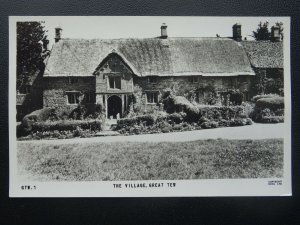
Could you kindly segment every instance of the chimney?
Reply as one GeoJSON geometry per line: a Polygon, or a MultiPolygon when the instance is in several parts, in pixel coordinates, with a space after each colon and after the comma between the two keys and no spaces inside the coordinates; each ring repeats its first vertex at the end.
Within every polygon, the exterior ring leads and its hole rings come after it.
{"type": "Polygon", "coordinates": [[[241,24],[237,23],[235,24],[234,24],[232,28],[233,30],[233,39],[236,41],[241,41],[242,39],[241,28],[241,24]]]}
{"type": "Polygon", "coordinates": [[[43,50],[43,51],[47,51],[48,49],[49,39],[48,41],[47,36],[44,36],[46,37],[42,40],[43,50]]]}
{"type": "Polygon", "coordinates": [[[62,28],[59,26],[55,28],[55,43],[59,41],[61,39],[62,33],[62,28]]]}
{"type": "Polygon", "coordinates": [[[271,41],[275,42],[279,42],[280,40],[280,28],[277,26],[272,26],[271,29],[271,41]]]}
{"type": "Polygon", "coordinates": [[[164,22],[161,26],[161,37],[159,38],[166,39],[168,37],[167,32],[167,26],[164,22]]]}

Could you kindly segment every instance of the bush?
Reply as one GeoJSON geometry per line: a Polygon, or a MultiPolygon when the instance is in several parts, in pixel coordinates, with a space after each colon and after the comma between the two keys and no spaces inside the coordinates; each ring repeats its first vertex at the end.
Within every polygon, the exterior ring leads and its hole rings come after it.
{"type": "Polygon", "coordinates": [[[51,131],[55,130],[62,131],[73,131],[79,128],[82,129],[88,129],[92,131],[99,130],[101,130],[102,123],[98,120],[91,120],[87,121],[79,120],[59,120],[61,121],[57,121],[51,122],[52,121],[41,122],[37,122],[33,124],[32,125],[32,131],[51,131]]]}
{"type": "Polygon", "coordinates": [[[284,117],[282,116],[265,116],[264,118],[263,116],[259,122],[264,123],[280,123],[284,122],[284,117]]]}
{"type": "Polygon", "coordinates": [[[223,119],[227,120],[230,119],[238,118],[242,117],[243,113],[243,107],[239,106],[200,106],[199,109],[199,115],[208,119],[209,120],[215,121],[219,121],[223,119]]]}
{"type": "Polygon", "coordinates": [[[253,121],[267,123],[269,120],[271,124],[272,122],[271,121],[281,121],[281,119],[265,119],[271,117],[271,118],[275,116],[279,116],[283,117],[284,113],[284,98],[282,97],[272,95],[270,98],[270,96],[266,98],[260,98],[256,101],[254,111],[252,117],[253,121]]]}
{"type": "Polygon", "coordinates": [[[177,124],[181,123],[186,116],[186,114],[184,113],[173,113],[171,114],[170,114],[165,117],[167,121],[171,121],[173,123],[177,124]]]}
{"type": "Polygon", "coordinates": [[[73,120],[78,120],[82,119],[81,120],[85,118],[87,111],[86,107],[83,105],[79,104],[70,114],[70,118],[75,119],[73,120]]]}
{"type": "Polygon", "coordinates": [[[230,98],[231,99],[229,99],[232,104],[235,105],[241,105],[243,101],[243,93],[239,90],[232,90],[229,92],[230,98]]]}
{"type": "Polygon", "coordinates": [[[55,109],[51,108],[44,108],[32,112],[24,117],[22,121],[22,128],[23,128],[25,132],[30,132],[32,128],[32,124],[36,122],[45,121],[49,119],[51,117],[55,115],[55,109]]]}
{"type": "Polygon", "coordinates": [[[201,128],[207,129],[211,128],[215,128],[218,127],[218,122],[212,121],[209,121],[205,122],[201,124],[201,128]]]}
{"type": "Polygon", "coordinates": [[[178,113],[182,112],[186,113],[185,121],[186,120],[190,122],[196,122],[199,118],[199,112],[198,108],[185,98],[186,97],[181,96],[177,96],[170,94],[167,98],[163,99],[164,109],[169,113],[178,113]]]}
{"type": "Polygon", "coordinates": [[[252,98],[251,101],[255,103],[257,100],[264,98],[270,98],[279,97],[279,95],[275,94],[267,94],[265,95],[257,95],[252,98]]]}
{"type": "Polygon", "coordinates": [[[230,126],[245,126],[247,123],[247,119],[235,119],[230,121],[230,126]]]}
{"type": "Polygon", "coordinates": [[[267,108],[273,111],[275,111],[279,109],[284,108],[284,98],[282,97],[274,97],[272,98],[262,98],[256,101],[255,107],[258,109],[263,109],[267,108]]]}
{"type": "Polygon", "coordinates": [[[246,117],[248,118],[252,116],[254,112],[254,110],[255,104],[250,102],[243,102],[241,105],[243,109],[243,111],[246,117]]]}

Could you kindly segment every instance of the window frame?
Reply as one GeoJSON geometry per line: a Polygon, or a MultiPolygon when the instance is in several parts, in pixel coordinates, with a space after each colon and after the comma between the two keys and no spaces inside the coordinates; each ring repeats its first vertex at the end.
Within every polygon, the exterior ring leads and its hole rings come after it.
{"type": "Polygon", "coordinates": [[[121,76],[108,76],[108,89],[113,90],[121,90],[122,88],[122,84],[121,80],[122,82],[121,76]],[[116,86],[117,82],[115,80],[116,78],[120,79],[120,88],[117,88],[116,86]],[[115,87],[111,87],[111,83],[110,79],[113,79],[113,86],[115,87]]]}
{"type": "Polygon", "coordinates": [[[159,92],[155,91],[151,92],[150,90],[150,92],[146,92],[146,104],[157,104],[159,101],[159,92]],[[152,98],[153,101],[149,101],[149,97],[151,94],[152,98]]]}
{"type": "Polygon", "coordinates": [[[80,92],[78,91],[68,91],[70,92],[66,92],[67,100],[67,104],[70,105],[78,105],[80,102],[80,98],[79,100],[80,96],[80,92]],[[75,103],[71,103],[70,98],[71,100],[70,96],[72,96],[74,99],[73,98],[74,102],[75,103]]]}

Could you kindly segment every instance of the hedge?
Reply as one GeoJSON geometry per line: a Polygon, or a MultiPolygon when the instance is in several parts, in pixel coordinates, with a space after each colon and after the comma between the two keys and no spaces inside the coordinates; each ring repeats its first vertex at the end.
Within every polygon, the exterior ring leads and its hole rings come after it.
{"type": "Polygon", "coordinates": [[[282,97],[275,97],[271,98],[262,98],[256,101],[255,106],[258,109],[265,109],[267,108],[271,110],[271,111],[275,111],[275,110],[284,108],[284,98],[282,97]]]}
{"type": "Polygon", "coordinates": [[[254,96],[251,100],[254,102],[255,102],[260,99],[265,98],[275,98],[280,96],[276,94],[266,94],[264,95],[258,95],[254,96]]]}
{"type": "Polygon", "coordinates": [[[209,120],[219,121],[220,120],[225,119],[225,120],[237,118],[241,118],[245,117],[243,107],[241,106],[201,106],[197,109],[199,109],[199,114],[200,118],[203,117],[207,118],[209,120]]]}
{"type": "Polygon", "coordinates": [[[284,117],[282,116],[270,116],[268,117],[262,117],[259,121],[259,122],[264,123],[280,123],[284,122],[284,117]]]}
{"type": "Polygon", "coordinates": [[[156,117],[155,116],[150,114],[137,116],[136,117],[119,119],[117,122],[119,128],[121,128],[125,126],[131,126],[143,124],[147,126],[149,126],[153,125],[158,122],[167,121],[171,121],[175,123],[179,123],[183,121],[183,117],[186,115],[184,113],[180,114],[181,113],[175,113],[171,114],[168,114],[164,116],[160,116],[156,117]]]}
{"type": "Polygon", "coordinates": [[[52,131],[56,130],[61,131],[68,131],[66,130],[72,131],[77,129],[77,127],[81,128],[82,129],[89,129],[93,131],[97,130],[101,130],[101,128],[102,124],[100,120],[59,120],[61,121],[56,121],[50,122],[52,121],[41,122],[37,122],[33,124],[32,125],[32,130],[33,132],[38,131],[52,131]]]}
{"type": "Polygon", "coordinates": [[[167,112],[170,113],[178,113],[182,112],[186,113],[186,115],[185,119],[190,122],[194,122],[198,120],[199,118],[199,112],[198,108],[185,98],[186,97],[180,96],[170,95],[165,99],[163,101],[164,107],[167,112]]]}
{"type": "Polygon", "coordinates": [[[49,117],[55,113],[55,109],[47,107],[46,108],[40,109],[32,112],[24,117],[22,121],[22,128],[27,132],[31,131],[32,128],[31,127],[33,123],[37,122],[46,121],[49,117]]]}

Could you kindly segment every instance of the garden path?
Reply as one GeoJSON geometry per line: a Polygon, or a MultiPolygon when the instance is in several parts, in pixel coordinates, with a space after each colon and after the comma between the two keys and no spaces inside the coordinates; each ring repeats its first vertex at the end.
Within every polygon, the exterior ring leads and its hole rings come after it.
{"type": "Polygon", "coordinates": [[[274,124],[259,124],[255,123],[252,125],[236,127],[232,127],[209,129],[200,130],[192,131],[178,132],[155,134],[148,134],[125,136],[108,136],[102,137],[82,138],[47,140],[37,140],[23,141],[26,142],[34,142],[43,143],[43,142],[56,144],[73,143],[77,143],[110,142],[127,142],[125,141],[134,142],[178,142],[193,141],[203,139],[216,139],[220,138],[225,139],[263,139],[280,138],[284,138],[284,130],[285,128],[284,123],[274,124]]]}

